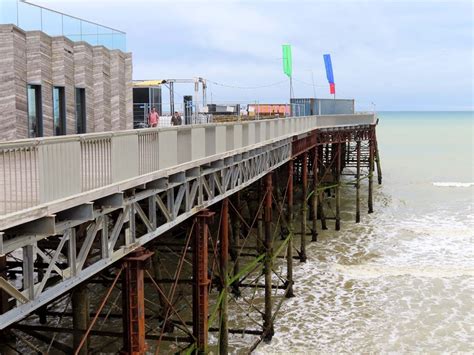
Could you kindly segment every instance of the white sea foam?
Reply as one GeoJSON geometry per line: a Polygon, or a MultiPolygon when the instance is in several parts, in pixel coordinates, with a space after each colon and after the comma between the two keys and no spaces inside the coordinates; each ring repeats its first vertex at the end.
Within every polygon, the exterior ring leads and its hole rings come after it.
{"type": "Polygon", "coordinates": [[[470,187],[474,186],[474,182],[433,182],[433,186],[442,187],[470,187]]]}
{"type": "Polygon", "coordinates": [[[379,265],[375,264],[357,265],[348,265],[334,264],[332,268],[335,271],[345,276],[356,279],[367,279],[383,277],[404,276],[404,275],[417,277],[434,278],[447,278],[463,276],[474,276],[474,268],[470,267],[448,266],[450,265],[428,266],[424,265],[416,266],[409,265],[405,266],[379,265]]]}

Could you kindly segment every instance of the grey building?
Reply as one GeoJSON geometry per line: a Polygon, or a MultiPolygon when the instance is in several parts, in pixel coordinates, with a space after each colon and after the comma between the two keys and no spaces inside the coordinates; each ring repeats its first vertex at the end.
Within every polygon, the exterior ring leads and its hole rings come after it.
{"type": "Polygon", "coordinates": [[[39,30],[25,31],[14,24],[0,24],[0,141],[46,136],[131,129],[133,124],[132,59],[131,54],[101,42],[84,35],[72,37],[64,35],[51,36],[39,30]]]}

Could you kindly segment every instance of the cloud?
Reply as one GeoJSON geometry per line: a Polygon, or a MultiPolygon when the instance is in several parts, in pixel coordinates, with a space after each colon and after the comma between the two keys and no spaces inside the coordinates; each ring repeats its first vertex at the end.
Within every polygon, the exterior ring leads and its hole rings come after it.
{"type": "MultiPolygon", "coordinates": [[[[316,83],[317,96],[328,96],[322,54],[331,53],[333,61],[338,97],[354,97],[364,105],[376,102],[379,109],[473,109],[473,4],[469,1],[216,1],[117,1],[97,0],[93,2],[72,1],[45,0],[36,2],[59,10],[125,30],[129,49],[134,53],[134,78],[162,78],[203,76],[215,81],[240,86],[253,86],[285,80],[281,67],[281,43],[292,43],[295,80],[295,94],[299,96],[313,96],[311,72],[316,83]]],[[[212,87],[214,96],[229,100],[261,100],[279,102],[288,100],[288,88],[285,84],[258,90],[243,90],[212,87]]]]}

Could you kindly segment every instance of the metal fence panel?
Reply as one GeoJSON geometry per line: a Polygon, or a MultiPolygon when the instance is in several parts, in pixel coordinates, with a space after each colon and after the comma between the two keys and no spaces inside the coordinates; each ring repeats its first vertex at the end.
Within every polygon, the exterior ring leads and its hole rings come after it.
{"type": "Polygon", "coordinates": [[[80,166],[81,158],[81,152],[80,141],[62,141],[56,144],[51,141],[46,144],[39,145],[39,189],[40,195],[39,202],[43,203],[73,195],[81,192],[81,175],[77,168],[80,166]]]}
{"type": "Polygon", "coordinates": [[[112,182],[117,182],[131,178],[139,175],[139,159],[137,159],[139,150],[138,145],[139,145],[137,133],[130,135],[121,135],[112,137],[111,145],[112,149],[111,152],[112,182]]]}
{"type": "Polygon", "coordinates": [[[38,153],[38,149],[37,145],[27,145],[16,148],[12,147],[0,148],[0,215],[5,214],[33,206],[39,204],[39,198],[38,153]]]}

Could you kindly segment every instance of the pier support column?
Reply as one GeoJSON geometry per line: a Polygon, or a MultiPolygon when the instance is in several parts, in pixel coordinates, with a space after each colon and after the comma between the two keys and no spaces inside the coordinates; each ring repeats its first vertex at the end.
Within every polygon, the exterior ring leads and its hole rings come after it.
{"type": "Polygon", "coordinates": [[[311,241],[316,242],[318,233],[317,232],[317,222],[318,212],[317,214],[318,206],[318,146],[315,146],[314,150],[313,169],[313,183],[312,206],[312,237],[311,241]]]}
{"type": "Polygon", "coordinates": [[[214,213],[207,210],[203,210],[195,218],[193,248],[193,333],[196,343],[196,349],[195,353],[204,355],[207,351],[208,337],[208,294],[210,281],[208,273],[208,224],[211,220],[214,213]]]}
{"type": "Polygon", "coordinates": [[[336,174],[336,182],[337,184],[335,189],[336,211],[335,230],[338,231],[340,230],[340,204],[341,174],[341,161],[342,149],[342,145],[341,143],[337,143],[332,147],[337,149],[336,150],[336,166],[335,170],[336,174]]]}
{"type": "Polygon", "coordinates": [[[368,213],[373,213],[373,182],[374,160],[374,137],[373,132],[372,130],[369,140],[369,165],[368,186],[368,213]]]}
{"type": "Polygon", "coordinates": [[[264,243],[265,251],[264,267],[265,277],[265,307],[263,328],[264,332],[264,340],[269,341],[271,340],[274,334],[272,315],[272,281],[273,247],[272,224],[272,192],[273,188],[272,183],[272,173],[268,173],[265,178],[266,192],[264,206],[265,206],[264,211],[265,227],[264,225],[265,235],[264,243]]]}
{"type": "MultiPolygon", "coordinates": [[[[237,275],[240,270],[239,260],[240,248],[240,244],[241,224],[240,217],[236,213],[232,213],[233,227],[233,234],[231,254],[232,259],[234,263],[233,270],[233,275],[237,275]]],[[[240,192],[239,191],[234,194],[234,206],[237,211],[242,211],[241,204],[240,192]]],[[[236,297],[240,296],[239,284],[239,280],[237,280],[231,284],[232,292],[236,297]]]]}
{"type": "MultiPolygon", "coordinates": [[[[74,349],[77,349],[81,343],[83,336],[83,332],[87,331],[90,321],[90,311],[89,292],[87,288],[87,284],[83,283],[75,287],[72,293],[71,299],[73,318],[73,327],[74,331],[73,338],[73,345],[74,349]]],[[[79,355],[87,355],[88,351],[88,340],[87,338],[84,344],[78,354],[79,355]]]]}
{"type": "Polygon", "coordinates": [[[361,147],[361,143],[359,139],[358,139],[356,143],[356,223],[360,223],[360,163],[361,147]]]}
{"type": "Polygon", "coordinates": [[[257,234],[256,247],[258,254],[262,254],[264,251],[264,235],[263,218],[264,220],[263,214],[264,206],[260,207],[262,200],[263,197],[265,193],[264,188],[264,183],[261,179],[258,183],[259,189],[257,205],[257,234]]]}
{"type": "Polygon", "coordinates": [[[319,201],[318,206],[318,212],[320,216],[321,222],[321,228],[322,230],[326,230],[328,229],[327,227],[326,218],[324,210],[324,205],[325,195],[326,191],[324,190],[320,192],[318,196],[319,201]]]}
{"type": "Polygon", "coordinates": [[[294,297],[293,286],[293,250],[292,252],[293,245],[294,227],[293,229],[294,206],[294,198],[293,194],[294,184],[294,162],[292,158],[288,163],[288,184],[287,193],[288,213],[288,230],[290,234],[287,245],[287,253],[286,257],[287,263],[287,291],[285,295],[287,298],[294,297]]]}
{"type": "Polygon", "coordinates": [[[220,315],[219,338],[219,354],[224,355],[228,353],[228,278],[228,265],[229,239],[228,198],[224,198],[222,202],[220,236],[220,261],[221,283],[221,292],[224,294],[220,306],[220,315]]]}
{"type": "Polygon", "coordinates": [[[301,215],[301,230],[300,237],[301,235],[300,242],[300,262],[304,262],[307,260],[306,249],[306,240],[307,218],[307,199],[306,201],[308,190],[308,153],[304,151],[302,158],[302,182],[301,215]]]}
{"type": "MultiPolygon", "coordinates": [[[[324,210],[324,200],[325,190],[318,192],[318,197],[317,214],[321,221],[321,229],[323,230],[327,230],[327,226],[326,221],[324,210]]],[[[320,145],[318,148],[318,157],[320,160],[321,165],[317,167],[324,171],[325,167],[327,163],[327,154],[328,156],[327,149],[327,144],[325,145],[320,145]],[[326,145],[326,155],[324,150],[326,145]]]]}
{"type": "Polygon", "coordinates": [[[123,327],[123,352],[127,354],[134,355],[144,354],[147,349],[145,338],[145,313],[144,280],[144,270],[150,266],[150,257],[154,254],[144,248],[139,248],[124,259],[124,266],[122,280],[122,305],[123,327]]]}
{"type": "Polygon", "coordinates": [[[379,152],[377,139],[376,137],[375,126],[373,129],[373,133],[375,149],[375,159],[377,168],[377,172],[378,184],[381,185],[382,183],[382,172],[381,167],[380,156],[379,152]]]}

